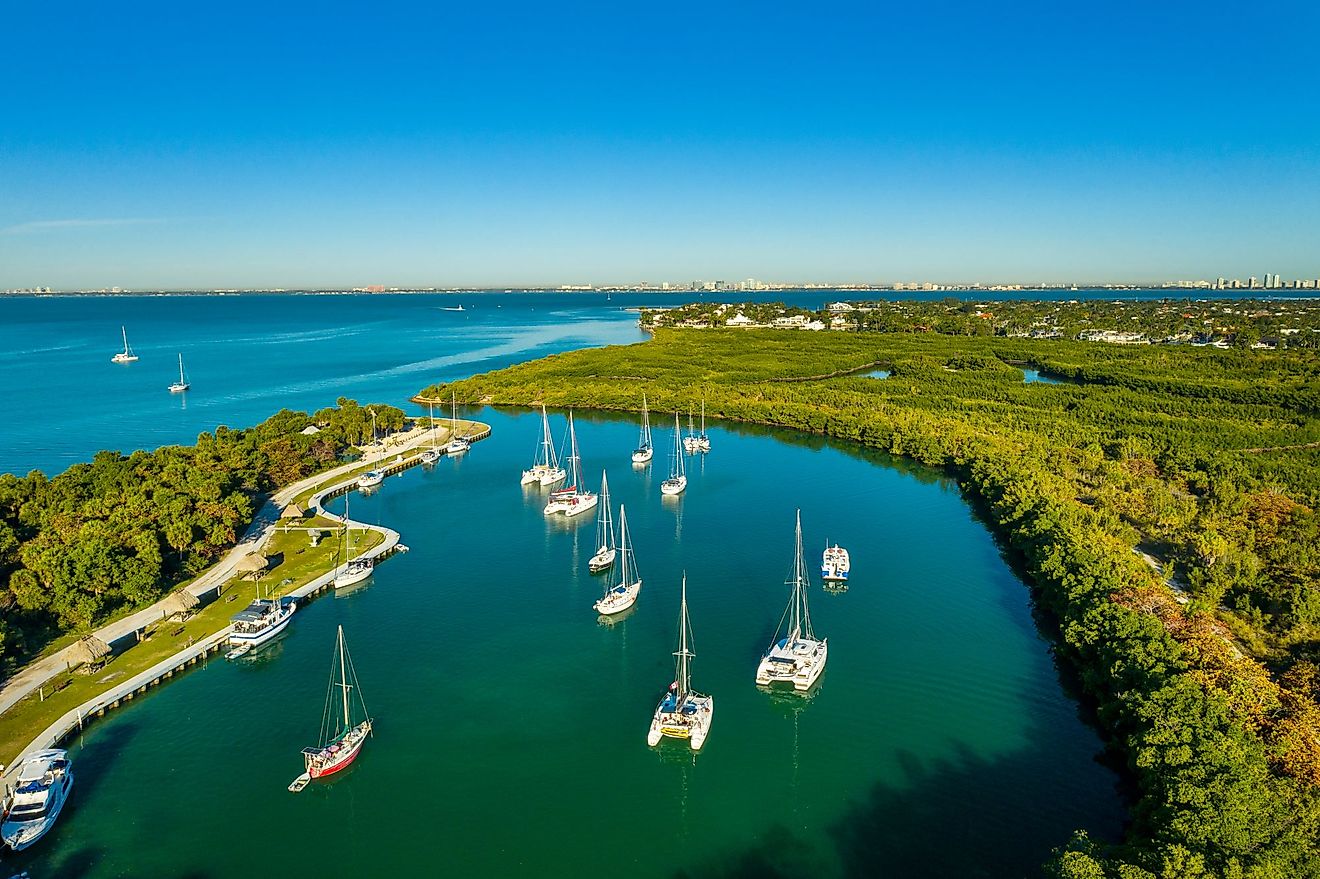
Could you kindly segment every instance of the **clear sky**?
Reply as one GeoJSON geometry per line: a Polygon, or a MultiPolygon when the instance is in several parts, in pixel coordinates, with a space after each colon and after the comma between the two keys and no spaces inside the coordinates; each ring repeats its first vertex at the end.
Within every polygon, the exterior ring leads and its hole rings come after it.
{"type": "Polygon", "coordinates": [[[1299,2],[889,3],[409,3],[379,4],[56,2],[7,3],[0,25],[0,286],[148,287],[557,284],[757,277],[774,280],[1126,280],[1259,275],[1320,276],[1320,3],[1299,2]]]}

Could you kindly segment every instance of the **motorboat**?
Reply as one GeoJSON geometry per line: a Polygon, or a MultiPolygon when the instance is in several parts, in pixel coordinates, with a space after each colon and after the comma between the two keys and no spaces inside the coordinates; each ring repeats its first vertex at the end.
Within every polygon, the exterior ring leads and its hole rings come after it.
{"type": "Polygon", "coordinates": [[[822,560],[822,578],[827,583],[847,583],[850,567],[850,558],[847,550],[837,545],[830,546],[827,541],[822,560]]]}
{"type": "Polygon", "coordinates": [[[231,618],[232,628],[228,638],[228,643],[235,648],[253,649],[272,640],[286,628],[297,608],[297,601],[285,602],[278,598],[257,598],[246,608],[231,618]]]}
{"type": "Polygon", "coordinates": [[[8,811],[0,825],[0,838],[15,851],[23,851],[39,841],[53,826],[70,795],[74,780],[71,764],[66,751],[61,749],[44,749],[27,756],[20,764],[8,811]]]}

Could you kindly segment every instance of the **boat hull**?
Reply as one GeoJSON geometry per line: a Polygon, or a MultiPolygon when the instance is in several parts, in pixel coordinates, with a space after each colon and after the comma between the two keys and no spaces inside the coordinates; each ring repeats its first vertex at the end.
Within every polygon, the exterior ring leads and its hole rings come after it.
{"type": "Polygon", "coordinates": [[[704,746],[713,718],[713,696],[695,696],[689,698],[697,707],[696,712],[690,715],[684,715],[680,712],[662,712],[664,701],[657,708],[647,735],[648,746],[655,747],[664,738],[686,739],[692,751],[698,751],[704,746]]]}
{"type": "Polygon", "coordinates": [[[600,573],[606,571],[613,566],[617,555],[617,550],[613,548],[608,548],[598,552],[589,560],[588,564],[589,572],[594,573],[600,573]]]}
{"type": "Polygon", "coordinates": [[[307,771],[310,778],[315,779],[324,778],[346,769],[358,756],[372,728],[372,722],[368,720],[360,724],[349,734],[354,736],[352,743],[346,747],[331,760],[321,765],[309,765],[307,771]]]}
{"type": "Polygon", "coordinates": [[[120,364],[137,362],[139,358],[135,355],[124,355],[123,353],[112,356],[111,362],[120,364]]]}
{"type": "Polygon", "coordinates": [[[684,492],[687,484],[687,480],[685,476],[681,476],[674,479],[668,479],[663,482],[660,488],[662,495],[671,496],[676,496],[684,492]]]}
{"type": "Polygon", "coordinates": [[[592,607],[599,613],[606,616],[616,615],[626,611],[633,607],[640,592],[642,581],[640,580],[626,586],[617,586],[595,603],[592,607]]]}
{"type": "Polygon", "coordinates": [[[796,692],[805,692],[813,687],[825,669],[828,655],[827,640],[818,642],[808,642],[814,645],[809,652],[800,653],[782,650],[780,645],[768,652],[757,667],[756,683],[761,686],[774,687],[791,685],[796,692]],[[792,663],[774,660],[775,656],[792,658],[792,663]]]}
{"type": "Polygon", "coordinates": [[[632,463],[637,464],[643,464],[651,461],[653,457],[653,449],[649,448],[635,450],[631,456],[632,463]]]}
{"type": "Polygon", "coordinates": [[[34,845],[52,829],[70,795],[74,780],[72,768],[67,766],[58,781],[52,785],[48,798],[49,805],[44,816],[38,821],[12,821],[7,815],[0,827],[0,840],[17,853],[34,845]]]}
{"type": "Polygon", "coordinates": [[[336,576],[333,582],[334,588],[340,589],[352,586],[362,582],[371,577],[374,572],[374,566],[367,567],[353,571],[347,571],[336,576]]]}
{"type": "Polygon", "coordinates": [[[228,643],[234,646],[241,646],[246,645],[251,648],[264,644],[276,637],[287,627],[298,605],[294,603],[286,606],[287,610],[279,621],[257,632],[231,632],[228,639],[228,643]]]}

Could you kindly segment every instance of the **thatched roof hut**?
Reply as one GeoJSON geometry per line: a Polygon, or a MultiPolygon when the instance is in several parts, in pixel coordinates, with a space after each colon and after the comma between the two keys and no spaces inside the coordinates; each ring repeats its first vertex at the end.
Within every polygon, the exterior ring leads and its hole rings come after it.
{"type": "Polygon", "coordinates": [[[292,502],[284,507],[281,513],[281,519],[299,519],[307,516],[307,511],[300,505],[295,502],[292,502]]]}
{"type": "Polygon", "coordinates": [[[259,575],[265,572],[269,566],[269,560],[267,556],[260,552],[252,552],[243,557],[237,564],[237,570],[241,575],[246,576],[259,575]]]}
{"type": "Polygon", "coordinates": [[[185,617],[194,611],[200,602],[197,596],[186,589],[181,589],[168,596],[164,603],[163,608],[165,617],[174,616],[185,617]]]}
{"type": "Polygon", "coordinates": [[[112,651],[108,644],[93,635],[88,635],[74,644],[72,650],[72,660],[76,664],[97,666],[104,662],[110,655],[112,651]]]}

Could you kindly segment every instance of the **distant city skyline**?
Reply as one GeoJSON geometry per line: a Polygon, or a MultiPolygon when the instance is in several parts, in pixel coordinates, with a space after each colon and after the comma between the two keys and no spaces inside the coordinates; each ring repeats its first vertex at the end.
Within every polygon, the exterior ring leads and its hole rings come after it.
{"type": "Polygon", "coordinates": [[[1320,241],[1320,136],[1311,35],[1320,31],[1320,8],[1304,3],[1109,5],[1103,15],[1073,16],[1048,3],[915,5],[721,6],[656,10],[515,3],[489,9],[403,2],[378,13],[295,3],[271,7],[239,2],[200,28],[165,6],[87,7],[74,17],[40,4],[19,5],[7,13],[6,124],[0,134],[0,287],[182,289],[368,286],[537,287],[691,278],[766,278],[990,284],[1132,282],[1185,278],[1314,277],[1320,241]]]}

